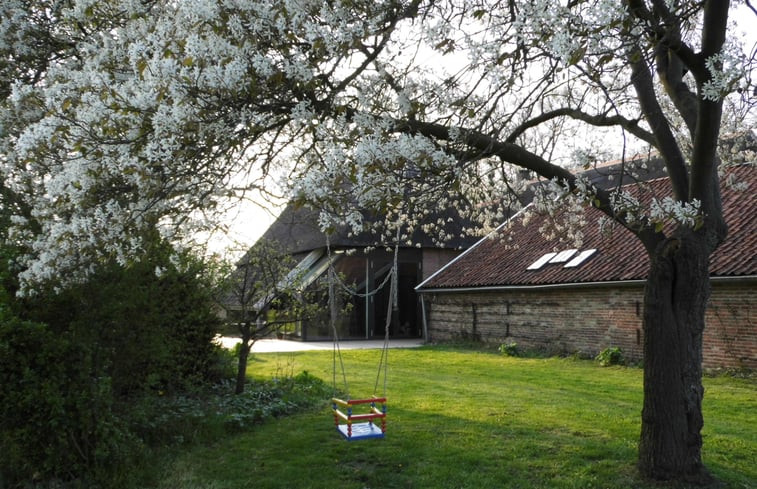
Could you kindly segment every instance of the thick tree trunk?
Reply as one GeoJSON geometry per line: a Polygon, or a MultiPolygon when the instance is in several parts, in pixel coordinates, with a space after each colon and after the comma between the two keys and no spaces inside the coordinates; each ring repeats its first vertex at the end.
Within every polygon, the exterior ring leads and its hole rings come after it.
{"type": "Polygon", "coordinates": [[[708,483],[711,479],[701,460],[702,437],[701,430],[703,425],[702,402],[704,391],[702,384],[702,337],[705,311],[710,292],[708,261],[709,253],[705,240],[694,232],[686,232],[664,242],[654,251],[645,292],[644,331],[644,398],[639,455],[639,467],[642,475],[657,480],[671,480],[702,484],[708,483]]]}

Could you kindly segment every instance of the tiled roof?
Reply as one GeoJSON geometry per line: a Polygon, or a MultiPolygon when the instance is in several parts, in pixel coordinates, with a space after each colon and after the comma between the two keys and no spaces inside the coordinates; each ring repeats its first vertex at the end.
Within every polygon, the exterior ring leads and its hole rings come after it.
{"type": "MultiPolygon", "coordinates": [[[[289,203],[275,221],[264,234],[261,239],[276,242],[286,254],[303,256],[311,251],[325,247],[326,237],[320,229],[318,223],[319,212],[311,208],[289,203]]],[[[477,238],[469,236],[464,229],[476,226],[474,222],[463,218],[455,209],[440,209],[421,219],[411,238],[413,243],[418,243],[425,248],[444,248],[457,250],[468,248],[476,242],[477,238]],[[452,237],[440,245],[421,230],[424,224],[436,222],[441,218],[444,222],[444,234],[452,237]]],[[[626,160],[599,164],[580,173],[593,184],[602,188],[616,187],[619,183],[628,183],[637,179],[648,180],[665,175],[663,162],[654,155],[642,155],[626,160]]],[[[335,248],[359,248],[383,245],[381,237],[369,232],[351,234],[346,226],[342,226],[329,236],[331,246],[335,248]]],[[[518,197],[520,201],[526,203],[532,200],[535,187],[544,183],[544,180],[533,180],[525,192],[518,197]]],[[[508,207],[505,211],[508,216],[515,212],[508,207]]],[[[370,221],[370,217],[366,212],[364,217],[370,221]]]]}
{"type": "MultiPolygon", "coordinates": [[[[280,245],[286,253],[294,255],[306,253],[326,246],[326,235],[320,230],[318,222],[319,212],[311,208],[297,206],[290,203],[264,234],[261,239],[275,241],[280,245]]],[[[453,237],[441,244],[434,242],[430,236],[420,230],[421,226],[417,227],[411,238],[414,243],[418,243],[425,248],[435,248],[464,249],[474,244],[476,240],[465,233],[464,228],[469,227],[473,224],[461,218],[457,211],[453,209],[444,209],[426,217],[422,224],[444,220],[444,232],[453,237]]],[[[360,248],[382,245],[382,238],[373,232],[367,231],[356,234],[352,234],[346,226],[342,226],[329,236],[331,246],[337,248],[360,248]]],[[[371,219],[366,215],[366,221],[371,219]]],[[[415,247],[406,244],[405,247],[415,247]]]]}
{"type": "MultiPolygon", "coordinates": [[[[609,236],[600,232],[598,222],[601,212],[589,206],[586,210],[582,244],[575,254],[592,249],[597,250],[578,266],[566,267],[566,263],[550,263],[533,270],[526,269],[547,253],[566,250],[574,246],[557,240],[547,240],[540,231],[546,217],[535,215],[524,225],[519,215],[477,244],[420,286],[419,290],[512,286],[527,286],[637,280],[645,279],[648,268],[648,257],[639,240],[630,231],[617,226],[609,236]]],[[[757,276],[757,220],[754,213],[757,200],[757,165],[741,165],[728,170],[728,175],[749,186],[744,192],[723,185],[722,195],[725,219],[729,227],[729,234],[725,242],[716,250],[711,259],[711,272],[713,276],[757,276]]],[[[663,178],[644,183],[642,188],[633,186],[641,200],[652,195],[663,196],[670,193],[668,178],[663,178]]]]}

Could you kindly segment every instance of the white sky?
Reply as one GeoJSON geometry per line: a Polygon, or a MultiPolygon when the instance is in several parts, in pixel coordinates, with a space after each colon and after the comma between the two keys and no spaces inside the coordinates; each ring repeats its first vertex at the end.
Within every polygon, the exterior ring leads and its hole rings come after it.
{"type": "Polygon", "coordinates": [[[284,206],[267,202],[262,198],[257,199],[246,199],[233,204],[223,216],[222,222],[228,227],[228,232],[218,231],[207,239],[208,251],[232,259],[238,258],[253,244],[260,238],[275,220],[284,206]]]}

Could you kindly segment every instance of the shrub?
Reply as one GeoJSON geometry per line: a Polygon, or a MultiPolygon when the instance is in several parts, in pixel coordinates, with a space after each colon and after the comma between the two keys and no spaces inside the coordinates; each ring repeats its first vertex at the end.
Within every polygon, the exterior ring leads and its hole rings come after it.
{"type": "Polygon", "coordinates": [[[57,293],[49,289],[23,301],[11,294],[16,282],[5,255],[0,265],[0,448],[0,487],[21,487],[25,483],[62,483],[74,481],[85,488],[107,482],[104,487],[117,487],[119,478],[128,477],[128,466],[144,452],[145,443],[155,440],[146,419],[156,415],[148,399],[190,392],[227,375],[229,360],[212,341],[218,323],[213,310],[213,290],[206,276],[203,263],[187,255],[177,258],[169,245],[157,243],[141,261],[124,267],[114,263],[101,265],[86,283],[70,286],[57,293]],[[163,270],[159,277],[156,268],[163,270]]]}
{"type": "Polygon", "coordinates": [[[90,479],[107,470],[112,474],[116,463],[123,464],[138,452],[138,441],[124,429],[124,423],[113,413],[109,379],[92,375],[91,356],[87,349],[72,341],[69,335],[54,334],[47,326],[6,316],[0,323],[0,399],[0,452],[2,456],[0,467],[0,481],[12,487],[25,481],[46,480],[66,481],[80,478],[86,473],[90,479]]]}
{"type": "Polygon", "coordinates": [[[621,348],[617,347],[608,347],[600,352],[595,358],[601,366],[605,367],[615,365],[625,365],[625,360],[621,348]]]}
{"type": "Polygon", "coordinates": [[[500,345],[498,349],[503,355],[507,356],[516,357],[520,356],[520,351],[516,342],[511,342],[507,343],[504,343],[500,345]]]}
{"type": "Polygon", "coordinates": [[[85,283],[72,286],[57,294],[49,293],[28,304],[29,315],[33,320],[48,324],[53,331],[74,336],[77,342],[91,349],[98,376],[104,376],[110,379],[114,396],[121,398],[138,397],[147,392],[179,392],[217,376],[219,350],[212,342],[219,321],[213,310],[212,288],[203,277],[202,263],[187,256],[179,257],[178,267],[169,245],[157,245],[154,249],[139,262],[125,267],[114,264],[103,265],[85,283]],[[158,268],[164,270],[158,277],[154,271],[158,268]]]}

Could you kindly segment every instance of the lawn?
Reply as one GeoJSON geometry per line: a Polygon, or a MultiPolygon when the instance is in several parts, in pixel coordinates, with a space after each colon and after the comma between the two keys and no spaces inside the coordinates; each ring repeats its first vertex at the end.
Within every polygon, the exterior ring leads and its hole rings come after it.
{"type": "MultiPolygon", "coordinates": [[[[320,410],[275,420],[207,446],[191,447],[171,460],[162,476],[161,489],[356,488],[653,488],[638,479],[634,466],[640,422],[642,370],[618,367],[603,368],[588,360],[512,358],[489,352],[444,347],[389,351],[388,385],[389,413],[386,439],[344,442],[334,429],[327,398],[320,410]]],[[[757,385],[754,379],[719,377],[706,379],[704,446],[704,462],[727,488],[757,488],[757,385]]],[[[331,351],[255,355],[248,373],[254,378],[294,375],[304,370],[331,383],[333,374],[331,351]]],[[[379,350],[342,352],[351,397],[356,398],[372,395],[377,372],[379,350]]]]}

